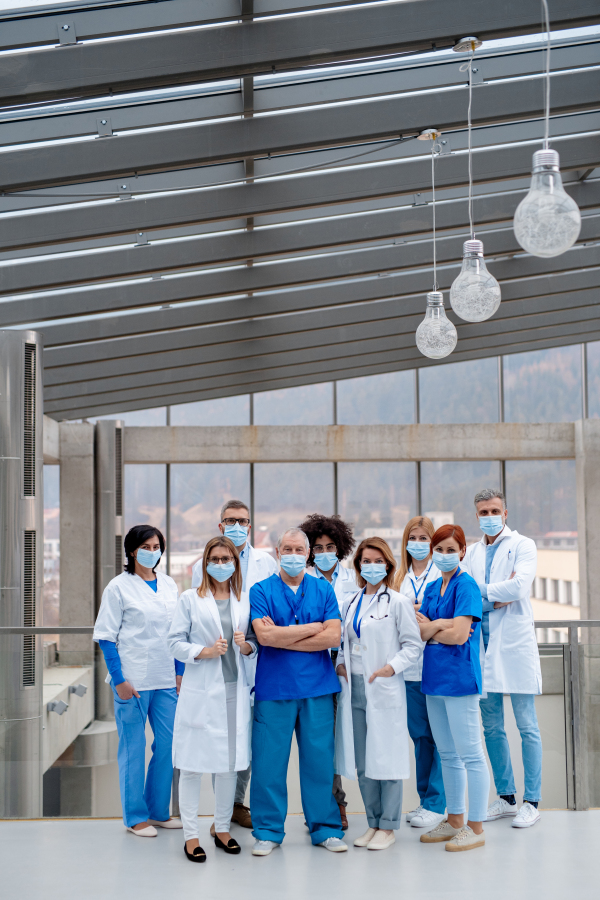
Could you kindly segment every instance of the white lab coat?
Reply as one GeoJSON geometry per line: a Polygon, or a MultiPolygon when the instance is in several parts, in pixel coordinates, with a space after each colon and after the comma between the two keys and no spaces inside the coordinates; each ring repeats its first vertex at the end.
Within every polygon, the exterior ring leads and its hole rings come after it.
{"type": "MultiPolygon", "coordinates": [[[[279,570],[276,560],[267,552],[263,550],[257,549],[250,545],[249,549],[250,551],[249,555],[245,589],[248,593],[254,584],[267,578],[279,570]]],[[[202,558],[194,564],[192,571],[192,588],[196,588],[200,586],[202,579],[202,558]]]]}
{"type": "MultiPolygon", "coordinates": [[[[338,563],[338,573],[332,585],[338,604],[341,614],[344,602],[349,592],[355,593],[358,589],[356,581],[354,568],[349,569],[338,563]]],[[[308,574],[314,577],[319,577],[316,573],[316,567],[312,566],[307,569],[308,574]]]]}
{"type": "MultiPolygon", "coordinates": [[[[442,577],[440,571],[430,559],[425,570],[426,574],[423,585],[423,579],[417,579],[413,572],[412,565],[403,580],[399,592],[410,600],[414,610],[415,600],[415,592],[413,588],[414,583],[419,594],[418,597],[418,602],[422,604],[424,595],[428,585],[442,577]]],[[[415,665],[408,668],[403,673],[405,681],[422,681],[423,657],[423,651],[425,646],[425,642],[421,642],[422,651],[419,660],[415,665]]]]}
{"type": "MultiPolygon", "coordinates": [[[[421,641],[414,610],[407,598],[390,589],[388,601],[383,585],[373,596],[364,598],[360,640],[367,702],[366,776],[378,780],[398,780],[410,777],[410,759],[407,723],[406,694],[403,673],[406,668],[416,663],[421,653],[421,641]],[[379,677],[371,684],[367,683],[372,673],[389,663],[397,673],[389,678],[379,677]]],[[[350,650],[349,641],[344,639],[336,664],[344,664],[350,680],[340,677],[341,692],[338,696],[335,742],[335,772],[353,780],[356,776],[351,701],[350,650]]],[[[343,634],[354,616],[361,591],[347,595],[342,614],[343,634]]]]}
{"type": "MultiPolygon", "coordinates": [[[[193,772],[216,773],[229,771],[228,735],[225,680],[223,676],[221,658],[195,659],[204,648],[213,646],[223,631],[216,602],[210,591],[204,599],[199,597],[196,590],[192,589],[182,593],[176,608],[168,638],[169,647],[173,656],[186,664],[175,716],[173,743],[173,765],[177,768],[193,772]]],[[[236,699],[236,771],[247,769],[250,762],[250,686],[248,682],[245,663],[249,658],[242,655],[238,646],[234,645],[238,673],[236,699]]],[[[231,608],[233,630],[247,631],[250,612],[248,593],[243,593],[239,601],[232,599],[231,608]]],[[[250,656],[256,657],[256,647],[250,656]]]]}
{"type": "Polygon", "coordinates": [[[120,658],[123,675],[138,691],[171,688],[175,687],[175,676],[174,661],[167,644],[167,637],[177,601],[178,591],[175,581],[161,572],[157,572],[157,593],[139,576],[124,572],[111,580],[104,590],[93,634],[94,641],[108,640],[116,643],[120,658]]]}
{"type": "MultiPolygon", "coordinates": [[[[541,669],[535,632],[533,612],[530,598],[531,586],[536,574],[537,550],[534,541],[505,526],[503,532],[496,540],[500,542],[492,563],[488,588],[488,598],[490,602],[502,602],[510,605],[489,612],[489,641],[487,651],[482,661],[483,687],[484,692],[538,694],[542,691],[541,669]]],[[[482,540],[468,547],[466,555],[461,565],[479,584],[485,583],[486,544],[484,535],[482,540]]]]}

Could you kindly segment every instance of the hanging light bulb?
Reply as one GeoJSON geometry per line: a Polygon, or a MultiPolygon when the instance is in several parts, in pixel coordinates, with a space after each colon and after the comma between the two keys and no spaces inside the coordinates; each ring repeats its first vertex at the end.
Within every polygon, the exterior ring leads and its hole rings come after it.
{"type": "Polygon", "coordinates": [[[524,250],[535,256],[545,258],[558,256],[570,248],[578,238],[581,227],[581,217],[577,204],[564,190],[559,168],[559,155],[555,150],[543,149],[535,152],[533,158],[533,172],[530,190],[517,208],[514,219],[514,232],[518,242],[524,250]]]}
{"type": "Polygon", "coordinates": [[[442,292],[436,290],[427,294],[427,306],[424,320],[419,325],[416,332],[416,343],[419,350],[423,355],[433,359],[440,359],[449,355],[457,345],[457,332],[455,326],[446,316],[442,292]]]}
{"type": "Polygon", "coordinates": [[[481,322],[491,317],[499,307],[501,300],[501,291],[498,282],[487,269],[483,254],[483,243],[479,240],[472,239],[464,242],[463,247],[463,260],[461,272],[454,281],[450,290],[450,302],[453,310],[461,318],[470,322],[481,322]]]}

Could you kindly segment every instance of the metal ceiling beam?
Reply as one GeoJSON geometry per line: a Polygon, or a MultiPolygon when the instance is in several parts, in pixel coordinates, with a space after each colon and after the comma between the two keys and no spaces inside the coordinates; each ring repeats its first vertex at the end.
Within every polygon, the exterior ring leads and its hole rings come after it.
{"type": "MultiPolygon", "coordinates": [[[[402,304],[409,302],[411,296],[418,298],[418,310],[422,307],[424,294],[430,289],[430,272],[423,272],[407,277],[403,275],[387,278],[373,278],[340,284],[326,285],[317,288],[259,295],[227,301],[225,309],[222,302],[154,310],[142,316],[136,314],[79,322],[66,322],[43,327],[45,348],[88,342],[93,343],[160,332],[167,332],[222,323],[226,312],[226,322],[246,319],[251,308],[253,319],[277,315],[281,316],[301,312],[309,313],[327,307],[344,306],[402,296],[402,304]]],[[[598,282],[598,270],[593,268],[555,273],[501,282],[504,300],[538,296],[546,296],[570,290],[578,291],[595,287],[598,282]]],[[[448,289],[456,274],[457,266],[439,271],[440,289],[448,289]]],[[[497,275],[511,270],[510,261],[505,261],[492,264],[497,275]]],[[[600,265],[600,250],[596,259],[600,265]]]]}
{"type": "MultiPolygon", "coordinates": [[[[15,149],[2,154],[2,190],[19,190],[150,171],[158,171],[262,156],[391,138],[400,134],[417,133],[434,123],[441,129],[450,129],[465,124],[467,107],[466,90],[461,87],[422,95],[414,94],[279,114],[189,125],[175,131],[169,128],[143,133],[123,134],[113,137],[15,149]]],[[[541,79],[495,82],[473,93],[473,123],[480,125],[531,118],[541,114],[543,97],[541,79]]],[[[586,70],[555,74],[552,78],[552,110],[557,114],[597,107],[598,101],[598,71],[586,70]]]]}
{"type": "MultiPolygon", "coordinates": [[[[15,249],[156,229],[250,217],[395,196],[405,196],[431,189],[430,157],[423,147],[423,157],[388,161],[372,167],[310,173],[301,177],[279,178],[188,192],[147,197],[134,195],[134,199],[32,213],[0,215],[0,249],[15,249]]],[[[554,146],[560,151],[562,171],[590,168],[600,162],[597,136],[556,138],[570,132],[580,133],[600,127],[598,113],[551,119],[554,146]]],[[[528,176],[531,170],[532,146],[496,147],[473,154],[473,173],[475,182],[481,184],[511,177],[528,176]]],[[[436,183],[439,189],[466,185],[467,163],[463,155],[450,155],[439,159],[436,165],[436,183]]],[[[474,146],[496,137],[498,142],[535,139],[541,132],[541,122],[493,128],[493,136],[484,131],[474,135],[474,146]]],[[[231,177],[217,168],[197,169],[197,183],[231,177]]],[[[165,185],[147,184],[160,176],[143,176],[134,184],[145,190],[159,189],[165,185]]],[[[419,144],[412,142],[395,148],[396,153],[414,154],[419,144]]],[[[115,191],[115,182],[110,185],[89,186],[88,190],[115,191]]],[[[450,136],[451,141],[461,149],[466,136],[450,136]]],[[[125,187],[131,192],[136,191],[130,180],[124,180],[125,187]]],[[[306,164],[295,159],[289,167],[306,164]]],[[[375,152],[369,159],[378,159],[375,152]]]]}
{"type": "MultiPolygon", "coordinates": [[[[58,258],[31,260],[26,265],[19,263],[0,267],[0,293],[12,293],[132,277],[234,263],[249,259],[257,260],[375,241],[403,239],[430,233],[432,218],[431,205],[388,210],[366,215],[303,222],[298,224],[239,231],[227,234],[202,235],[196,238],[126,246],[100,252],[71,254],[58,258]]],[[[512,221],[517,206],[526,192],[522,191],[479,198],[474,202],[474,214],[479,228],[486,224],[512,221]]],[[[440,231],[469,226],[467,199],[450,204],[437,205],[436,224],[440,231]]],[[[578,182],[568,186],[568,191],[582,210],[600,206],[600,181],[578,182]]],[[[591,149],[594,144],[600,162],[600,142],[597,136],[588,139],[591,149]]]]}
{"type": "MultiPolygon", "coordinates": [[[[243,115],[244,109],[240,80],[234,79],[213,84],[184,87],[166,93],[148,92],[103,98],[93,103],[81,100],[47,106],[21,107],[0,111],[0,146],[23,143],[57,140],[86,135],[99,136],[99,119],[107,118],[107,132],[115,134],[137,129],[243,115]]],[[[256,114],[367,98],[376,99],[388,94],[427,90],[465,84],[466,75],[461,69],[463,60],[453,54],[454,59],[442,63],[425,61],[419,66],[413,59],[389,62],[390,68],[341,76],[337,70],[327,79],[321,71],[315,77],[309,69],[297,83],[257,84],[253,93],[253,110],[256,114]]],[[[498,54],[497,50],[488,55],[481,51],[477,55],[477,78],[487,83],[499,79],[537,74],[545,68],[545,49],[524,51],[519,47],[519,52],[498,54]]],[[[588,41],[552,48],[551,67],[553,72],[599,65],[599,43],[588,41]]]]}
{"type": "MultiPolygon", "coordinates": [[[[167,396],[172,396],[175,383],[181,398],[188,392],[208,389],[223,392],[233,388],[235,394],[271,389],[266,385],[284,386],[280,382],[294,377],[310,381],[325,381],[341,377],[357,377],[364,365],[373,365],[381,357],[388,371],[432,364],[420,355],[414,342],[414,330],[408,333],[395,333],[394,322],[388,322],[388,330],[382,335],[368,333],[364,338],[354,330],[355,339],[331,346],[307,348],[300,355],[299,360],[288,352],[266,357],[262,366],[260,358],[240,372],[227,370],[221,375],[187,379],[185,369],[172,374],[172,380],[163,387],[150,385],[117,391],[106,384],[106,390],[102,390],[102,382],[89,382],[90,395],[81,392],[69,397],[53,399],[46,394],[45,408],[49,414],[64,413],[74,417],[82,406],[92,407],[113,402],[113,409],[129,402],[143,403],[140,408],[164,404],[167,396]]],[[[595,339],[600,332],[600,313],[585,310],[568,323],[563,316],[556,316],[554,324],[536,327],[535,323],[507,332],[470,336],[459,327],[459,344],[451,359],[446,358],[443,362],[458,361],[458,353],[462,359],[487,357],[526,350],[540,349],[543,342],[552,341],[556,347],[595,339]]]]}
{"type": "MultiPolygon", "coordinates": [[[[318,344],[324,340],[316,331],[322,328],[341,329],[335,341],[341,339],[343,330],[352,323],[360,323],[412,315],[422,318],[425,304],[424,293],[413,293],[398,297],[392,290],[381,300],[360,300],[350,304],[302,310],[258,319],[230,320],[210,327],[194,325],[186,329],[131,337],[126,341],[115,339],[80,345],[48,347],[45,352],[46,386],[68,382],[79,383],[108,375],[115,377],[190,365],[198,362],[231,357],[241,345],[259,347],[262,340],[269,340],[274,337],[318,344]]],[[[562,293],[544,293],[547,282],[542,278],[534,278],[532,286],[520,287],[519,283],[504,285],[506,298],[493,320],[499,323],[516,308],[516,301],[521,300],[534,304],[539,296],[545,297],[549,308],[560,308],[562,293]]],[[[598,266],[599,248],[590,248],[590,264],[598,266]]],[[[597,268],[590,280],[595,283],[598,273],[597,268]]],[[[588,283],[582,290],[593,290],[588,283]]],[[[563,279],[558,285],[562,287],[568,279],[563,279]]],[[[573,277],[573,283],[578,284],[578,277],[573,277]]]]}
{"type": "MultiPolygon", "coordinates": [[[[289,69],[375,55],[409,52],[453,45],[456,39],[472,33],[485,40],[540,31],[540,14],[538,0],[506,0],[500,5],[483,4],[478,0],[461,0],[460,4],[439,0],[428,0],[426,9],[420,0],[322,12],[318,14],[257,20],[211,28],[132,37],[114,41],[93,42],[27,51],[14,57],[9,54],[0,62],[0,94],[3,104],[96,94],[268,72],[275,67],[289,69]]],[[[596,23],[599,19],[597,0],[553,0],[552,25],[557,30],[596,23]]]]}
{"type": "MultiPolygon", "coordinates": [[[[158,305],[173,302],[173,298],[193,300],[279,289],[430,266],[432,262],[432,243],[429,239],[309,257],[299,257],[284,261],[203,271],[187,276],[118,284],[105,287],[40,294],[31,294],[5,300],[0,306],[1,325],[38,323],[47,320],[158,305]]],[[[485,245],[487,257],[522,252],[510,226],[502,229],[480,233],[485,245]]],[[[463,235],[444,238],[438,241],[437,263],[452,263],[462,258],[463,235]]],[[[595,240],[600,236],[600,217],[583,218],[580,242],[595,240]]],[[[523,266],[534,274],[556,269],[557,262],[532,258],[523,266]]],[[[574,256],[565,253],[558,261],[558,266],[571,267],[574,256]]],[[[90,323],[91,331],[96,323],[90,323]]]]}

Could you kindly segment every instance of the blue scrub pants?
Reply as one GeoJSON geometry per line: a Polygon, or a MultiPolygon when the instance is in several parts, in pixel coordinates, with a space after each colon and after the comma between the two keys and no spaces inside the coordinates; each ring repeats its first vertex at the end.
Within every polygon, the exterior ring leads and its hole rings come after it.
{"type": "Polygon", "coordinates": [[[421,804],[425,809],[442,815],[446,808],[446,802],[440,757],[436,747],[428,717],[426,697],[421,690],[421,681],[406,681],[407,717],[408,730],[414,745],[415,752],[417,788],[421,804]]]}
{"type": "Polygon", "coordinates": [[[124,823],[128,828],[151,819],[162,821],[169,819],[173,769],[172,760],[172,748],[173,730],[177,699],[176,688],[140,691],[140,698],[133,697],[126,701],[121,700],[112,685],[114,694],[116,722],[119,740],[118,757],[120,790],[124,823]],[[146,776],[145,765],[145,753],[146,745],[145,726],[147,717],[153,732],[152,755],[146,776]]]}
{"type": "Polygon", "coordinates": [[[287,812],[287,775],[292,737],[295,730],[298,747],[302,806],[313,844],[318,844],[330,837],[343,838],[339,808],[332,793],[334,773],[334,739],[333,696],[328,694],[315,698],[271,701],[255,701],[252,740],[252,775],[250,794],[254,837],[259,840],[269,840],[280,844],[285,836],[284,825],[287,812]]]}

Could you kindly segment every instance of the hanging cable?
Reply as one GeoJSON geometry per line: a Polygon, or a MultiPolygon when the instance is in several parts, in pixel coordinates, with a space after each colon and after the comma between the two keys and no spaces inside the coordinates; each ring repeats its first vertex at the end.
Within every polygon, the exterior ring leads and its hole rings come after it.
{"type": "Polygon", "coordinates": [[[475,238],[473,219],[473,204],[472,189],[473,185],[472,162],[472,67],[476,45],[471,41],[471,56],[468,62],[460,66],[460,72],[468,71],[468,103],[467,122],[468,144],[468,204],[469,228],[471,239],[475,238]]]}
{"type": "Polygon", "coordinates": [[[432,139],[432,155],[431,159],[432,177],[432,215],[433,249],[433,291],[438,291],[437,272],[436,239],[436,225],[435,202],[435,154],[436,140],[432,139]]]}
{"type": "Polygon", "coordinates": [[[545,96],[545,121],[544,144],[544,149],[549,149],[549,129],[550,107],[550,67],[551,45],[551,38],[549,12],[547,0],[541,0],[544,17],[544,23],[547,34],[546,57],[546,73],[545,96]]]}

